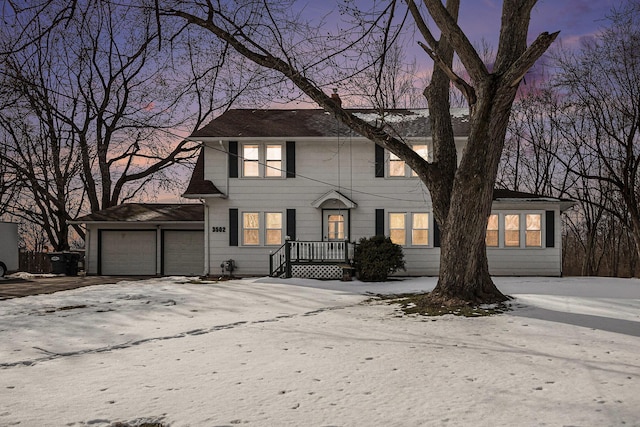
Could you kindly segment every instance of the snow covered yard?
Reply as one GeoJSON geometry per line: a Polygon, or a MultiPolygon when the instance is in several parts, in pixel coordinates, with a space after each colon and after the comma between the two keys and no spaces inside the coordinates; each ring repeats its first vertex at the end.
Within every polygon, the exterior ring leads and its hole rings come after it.
{"type": "Polygon", "coordinates": [[[148,421],[173,426],[253,425],[258,426],[439,426],[551,425],[598,426],[640,425],[640,280],[589,278],[496,278],[500,290],[516,297],[515,310],[502,315],[473,319],[449,316],[434,318],[401,316],[393,305],[364,303],[367,293],[395,293],[433,289],[435,278],[410,279],[376,284],[331,281],[254,279],[195,284],[184,278],[166,278],[89,287],[52,294],[0,301],[0,425],[43,426],[106,426],[119,422],[135,425],[148,421]]]}

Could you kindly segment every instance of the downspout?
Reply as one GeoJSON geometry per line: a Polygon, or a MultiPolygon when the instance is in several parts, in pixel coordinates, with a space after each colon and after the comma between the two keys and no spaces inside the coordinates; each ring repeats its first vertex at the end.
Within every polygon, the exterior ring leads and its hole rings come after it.
{"type": "Polygon", "coordinates": [[[208,276],[210,272],[210,260],[209,251],[210,253],[209,242],[209,207],[204,199],[200,199],[200,202],[203,204],[204,208],[204,257],[203,274],[204,278],[208,276]]]}

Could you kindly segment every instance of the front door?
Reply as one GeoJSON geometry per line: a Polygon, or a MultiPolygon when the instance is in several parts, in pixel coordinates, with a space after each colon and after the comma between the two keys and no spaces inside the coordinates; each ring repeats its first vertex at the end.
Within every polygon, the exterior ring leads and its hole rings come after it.
{"type": "Polygon", "coordinates": [[[348,228],[349,223],[349,210],[323,210],[323,241],[343,241],[349,238],[348,228]]]}

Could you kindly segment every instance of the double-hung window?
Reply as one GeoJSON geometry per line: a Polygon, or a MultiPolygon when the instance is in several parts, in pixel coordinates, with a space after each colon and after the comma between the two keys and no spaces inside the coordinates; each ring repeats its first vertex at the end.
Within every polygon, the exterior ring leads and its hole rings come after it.
{"type": "Polygon", "coordinates": [[[499,247],[499,214],[491,214],[488,219],[487,229],[486,234],[486,247],[499,247]]]}
{"type": "Polygon", "coordinates": [[[266,245],[281,245],[282,243],[283,226],[282,225],[283,222],[282,213],[276,212],[265,212],[266,236],[266,245]]]}
{"type": "Polygon", "coordinates": [[[508,214],[504,216],[505,220],[505,232],[504,243],[506,247],[520,247],[520,215],[516,214],[508,214]]]}
{"type": "Polygon", "coordinates": [[[389,233],[391,241],[396,244],[401,245],[406,245],[406,213],[389,213],[389,233]]]}
{"type": "Polygon", "coordinates": [[[243,227],[243,245],[260,245],[260,214],[256,212],[244,212],[242,221],[243,227]]]}
{"type": "Polygon", "coordinates": [[[279,178],[283,176],[283,145],[279,144],[244,144],[242,147],[242,177],[258,177],[279,178]]]}
{"type": "Polygon", "coordinates": [[[412,213],[412,239],[411,244],[415,246],[424,246],[428,245],[429,241],[429,214],[425,213],[412,213]]]}
{"type": "Polygon", "coordinates": [[[526,214],[525,246],[530,247],[542,247],[541,219],[541,214],[526,214]]]}
{"type": "Polygon", "coordinates": [[[283,240],[283,214],[280,212],[244,212],[242,215],[242,233],[243,239],[242,244],[248,246],[258,246],[264,243],[264,245],[281,245],[283,240]]]}

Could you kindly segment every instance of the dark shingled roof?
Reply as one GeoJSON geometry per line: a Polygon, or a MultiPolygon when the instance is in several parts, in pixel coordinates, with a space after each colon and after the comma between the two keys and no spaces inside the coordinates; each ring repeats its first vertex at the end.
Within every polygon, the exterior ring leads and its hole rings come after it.
{"type": "Polygon", "coordinates": [[[204,152],[202,149],[200,152],[188,186],[183,196],[188,198],[189,196],[223,194],[213,183],[213,182],[204,178],[204,152]]]}
{"type": "MultiPolygon", "coordinates": [[[[195,139],[205,137],[225,138],[242,137],[283,137],[281,138],[348,136],[351,132],[347,126],[341,124],[329,113],[324,110],[316,109],[280,110],[272,109],[265,110],[257,109],[234,109],[227,111],[191,135],[195,139]]],[[[395,109],[386,111],[385,122],[389,131],[402,137],[429,137],[431,133],[427,109],[395,109]]],[[[468,136],[469,132],[468,112],[461,110],[452,110],[452,116],[455,136],[468,136]]],[[[367,110],[347,109],[369,123],[380,123],[380,117],[375,110],[367,110]]]]}
{"type": "Polygon", "coordinates": [[[76,219],[76,222],[82,223],[112,221],[119,222],[177,222],[204,221],[204,208],[202,204],[164,204],[142,203],[127,203],[102,210],[76,219]]]}

